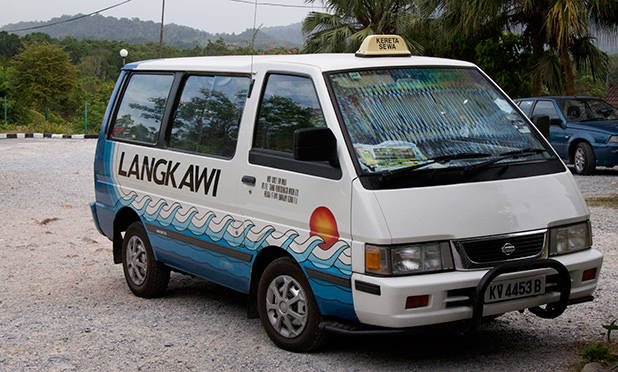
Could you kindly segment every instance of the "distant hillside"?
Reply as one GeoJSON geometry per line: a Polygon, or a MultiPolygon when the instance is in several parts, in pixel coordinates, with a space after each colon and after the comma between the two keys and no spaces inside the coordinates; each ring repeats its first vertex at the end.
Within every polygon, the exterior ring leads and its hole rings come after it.
{"type": "MultiPolygon", "coordinates": [[[[21,36],[33,32],[43,32],[55,38],[72,37],[79,40],[87,39],[100,40],[116,40],[139,44],[147,42],[158,42],[160,25],[152,21],[143,21],[137,18],[124,18],[106,17],[99,14],[77,20],[30,31],[14,32],[21,36]]],[[[238,45],[249,45],[253,32],[249,29],[239,34],[229,34],[225,33],[215,34],[185,26],[170,23],[165,25],[164,34],[164,43],[178,48],[190,48],[196,45],[205,46],[208,40],[212,40],[222,37],[226,42],[238,45]]],[[[300,22],[288,26],[266,27],[261,29],[256,37],[256,48],[261,49],[271,46],[301,47],[303,42],[300,22]]],[[[0,27],[0,31],[27,28],[62,21],[75,16],[64,15],[63,16],[40,22],[21,22],[7,25],[0,27]]]]}
{"type": "Polygon", "coordinates": [[[278,39],[287,42],[299,45],[304,45],[304,40],[302,32],[302,22],[295,23],[285,26],[264,27],[259,30],[268,36],[272,39],[278,39]]]}

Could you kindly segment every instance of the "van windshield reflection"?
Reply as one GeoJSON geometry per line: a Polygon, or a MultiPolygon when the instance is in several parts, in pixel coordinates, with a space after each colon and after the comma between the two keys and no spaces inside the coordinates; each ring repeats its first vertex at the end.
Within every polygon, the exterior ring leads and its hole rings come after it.
{"type": "Polygon", "coordinates": [[[499,91],[477,69],[467,68],[393,68],[342,72],[330,74],[330,83],[358,162],[364,175],[379,174],[417,166],[419,170],[466,167],[483,161],[487,164],[518,162],[522,160],[552,158],[551,154],[523,118],[499,91]],[[525,156],[503,156],[507,154],[520,152],[525,156]]]}

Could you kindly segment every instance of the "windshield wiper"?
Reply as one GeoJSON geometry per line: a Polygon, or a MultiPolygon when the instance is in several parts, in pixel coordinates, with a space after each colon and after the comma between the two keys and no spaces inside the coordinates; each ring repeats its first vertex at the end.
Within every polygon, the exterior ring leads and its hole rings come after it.
{"type": "Polygon", "coordinates": [[[436,163],[446,163],[454,160],[465,159],[469,159],[487,157],[491,156],[491,154],[485,153],[467,152],[462,153],[440,156],[430,159],[422,163],[416,164],[411,166],[399,168],[383,172],[379,174],[382,180],[386,180],[390,179],[395,178],[402,175],[408,174],[426,166],[436,163]]]}
{"type": "Polygon", "coordinates": [[[485,161],[474,164],[469,165],[463,168],[465,172],[475,169],[481,169],[500,161],[511,158],[517,158],[546,152],[548,150],[536,148],[525,148],[517,150],[505,152],[485,161]]]}

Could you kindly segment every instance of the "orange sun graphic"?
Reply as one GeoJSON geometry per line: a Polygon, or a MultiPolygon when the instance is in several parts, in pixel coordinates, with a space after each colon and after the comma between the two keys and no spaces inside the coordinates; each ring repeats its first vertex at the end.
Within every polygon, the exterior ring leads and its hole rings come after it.
{"type": "Polygon", "coordinates": [[[331,211],[327,207],[321,206],[314,210],[310,218],[310,236],[316,235],[320,236],[325,242],[318,246],[325,250],[329,249],[339,238],[339,235],[335,218],[331,211]]]}

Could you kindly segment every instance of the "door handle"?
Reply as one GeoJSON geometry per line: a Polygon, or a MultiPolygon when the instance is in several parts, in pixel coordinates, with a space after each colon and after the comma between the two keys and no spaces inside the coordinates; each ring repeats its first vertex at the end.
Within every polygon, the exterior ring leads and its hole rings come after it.
{"type": "Polygon", "coordinates": [[[251,176],[246,175],[242,177],[242,183],[253,186],[256,184],[256,178],[252,176],[251,176]]]}

